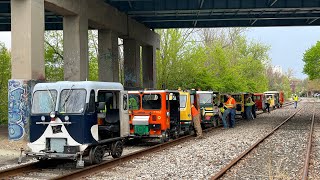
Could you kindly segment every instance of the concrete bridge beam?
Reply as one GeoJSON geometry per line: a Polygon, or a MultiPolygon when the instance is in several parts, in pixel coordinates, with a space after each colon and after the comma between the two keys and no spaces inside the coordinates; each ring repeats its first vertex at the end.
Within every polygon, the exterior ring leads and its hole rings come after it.
{"type": "Polygon", "coordinates": [[[64,16],[63,21],[63,38],[64,44],[63,48],[64,58],[64,80],[76,81],[81,80],[87,80],[89,72],[88,49],[88,20],[85,14],[79,14],[81,15],[64,16]]]}
{"type": "Polygon", "coordinates": [[[155,88],[156,86],[156,48],[153,46],[142,46],[142,63],[143,81],[143,87],[146,88],[155,88]]]}
{"type": "Polygon", "coordinates": [[[119,69],[118,50],[118,37],[116,34],[109,30],[98,30],[98,66],[99,81],[114,82],[119,82],[119,69]]]}
{"type": "Polygon", "coordinates": [[[11,23],[12,25],[11,30],[12,48],[11,46],[12,64],[12,79],[25,79],[29,80],[34,79],[45,79],[44,62],[44,4],[43,0],[11,0],[11,23]]]}
{"type": "Polygon", "coordinates": [[[127,87],[141,87],[140,67],[140,45],[136,40],[132,39],[125,39],[123,40],[124,52],[124,86],[127,87]]]}

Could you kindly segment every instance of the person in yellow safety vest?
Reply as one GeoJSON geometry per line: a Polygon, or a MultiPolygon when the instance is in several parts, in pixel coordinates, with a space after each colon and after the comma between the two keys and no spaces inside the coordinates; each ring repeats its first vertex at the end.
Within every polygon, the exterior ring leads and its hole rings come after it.
{"type": "Polygon", "coordinates": [[[294,102],[294,108],[297,108],[298,98],[299,97],[295,94],[293,98],[294,102]]]}
{"type": "Polygon", "coordinates": [[[108,112],[108,108],[109,110],[112,109],[112,104],[113,100],[112,97],[109,97],[109,98],[105,104],[105,106],[104,110],[100,111],[106,113],[108,112]]]}
{"type": "Polygon", "coordinates": [[[100,113],[104,113],[103,114],[101,118],[99,118],[98,123],[99,125],[103,125],[105,122],[107,115],[108,109],[112,109],[112,104],[110,103],[106,103],[103,110],[100,111],[100,113]]]}
{"type": "Polygon", "coordinates": [[[227,95],[228,99],[224,105],[227,109],[224,111],[222,119],[224,127],[224,129],[228,128],[228,125],[226,121],[226,117],[230,114],[231,115],[230,126],[232,128],[234,128],[235,124],[236,104],[236,102],[234,98],[229,94],[227,95]]]}
{"type": "Polygon", "coordinates": [[[265,105],[266,103],[266,108],[268,113],[270,113],[270,107],[271,101],[271,97],[267,97],[266,101],[265,105]]]}
{"type": "Polygon", "coordinates": [[[245,107],[246,119],[250,120],[254,119],[252,112],[252,106],[255,104],[252,100],[251,95],[248,95],[248,96],[245,101],[245,107]]]}
{"type": "Polygon", "coordinates": [[[192,105],[191,110],[192,118],[196,132],[198,138],[203,138],[202,134],[202,130],[200,120],[200,114],[198,110],[196,109],[194,105],[192,105]]]}
{"type": "Polygon", "coordinates": [[[222,119],[223,114],[225,110],[223,106],[221,107],[222,106],[218,106],[219,110],[219,117],[222,119]]]}

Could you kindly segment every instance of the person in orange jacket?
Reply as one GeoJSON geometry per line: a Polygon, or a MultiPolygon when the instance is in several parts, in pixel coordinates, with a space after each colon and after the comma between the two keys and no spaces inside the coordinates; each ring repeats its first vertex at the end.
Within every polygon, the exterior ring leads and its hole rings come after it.
{"type": "Polygon", "coordinates": [[[227,94],[227,96],[228,100],[225,102],[224,107],[226,107],[226,109],[224,113],[223,114],[222,120],[223,122],[224,129],[228,128],[228,125],[226,121],[226,117],[230,114],[231,116],[230,127],[233,128],[234,128],[235,124],[236,105],[236,102],[234,98],[229,94],[227,94]]]}
{"type": "Polygon", "coordinates": [[[194,105],[192,105],[191,110],[192,118],[193,122],[196,132],[198,138],[202,138],[203,137],[202,132],[202,130],[200,120],[200,114],[198,110],[196,109],[194,105]]]}

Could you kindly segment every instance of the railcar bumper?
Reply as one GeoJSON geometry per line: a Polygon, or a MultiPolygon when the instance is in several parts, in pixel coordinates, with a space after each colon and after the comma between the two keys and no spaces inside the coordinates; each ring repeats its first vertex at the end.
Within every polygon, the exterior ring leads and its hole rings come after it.
{"type": "Polygon", "coordinates": [[[160,138],[163,136],[161,135],[134,135],[132,134],[128,137],[133,138],[160,138]]]}
{"type": "Polygon", "coordinates": [[[31,157],[35,157],[39,159],[66,159],[77,160],[77,159],[80,154],[80,153],[71,154],[61,153],[50,153],[42,152],[44,153],[40,152],[42,153],[34,152],[25,152],[25,155],[31,157]]]}
{"type": "Polygon", "coordinates": [[[206,124],[210,124],[219,118],[219,114],[214,114],[216,115],[210,116],[202,117],[201,123],[206,124]]]}

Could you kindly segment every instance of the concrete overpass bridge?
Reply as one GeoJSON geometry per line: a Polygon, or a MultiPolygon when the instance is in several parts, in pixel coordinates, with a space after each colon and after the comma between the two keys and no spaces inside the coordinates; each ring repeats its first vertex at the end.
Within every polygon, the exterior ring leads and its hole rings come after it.
{"type": "Polygon", "coordinates": [[[9,138],[16,140],[23,138],[26,131],[30,107],[30,92],[34,84],[45,80],[44,51],[44,30],[63,30],[64,47],[64,80],[85,80],[88,76],[88,29],[98,29],[99,69],[99,81],[119,81],[118,42],[118,36],[124,40],[124,70],[125,86],[144,87],[155,87],[156,81],[156,74],[155,51],[160,47],[159,35],[152,30],[158,28],[190,28],[213,27],[249,27],[272,26],[316,26],[320,24],[320,0],[184,0],[58,0],[0,0],[0,31],[12,31],[12,45],[11,49],[12,57],[12,78],[9,82],[9,138]],[[140,67],[140,47],[142,47],[142,67],[140,67]],[[140,68],[144,77],[140,80],[140,68]]]}

